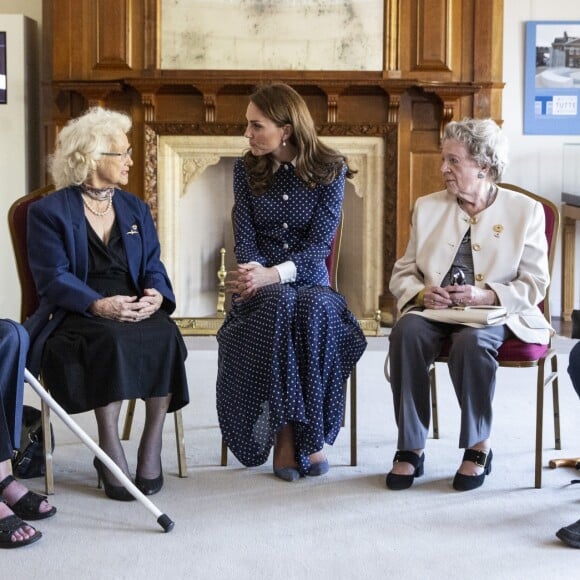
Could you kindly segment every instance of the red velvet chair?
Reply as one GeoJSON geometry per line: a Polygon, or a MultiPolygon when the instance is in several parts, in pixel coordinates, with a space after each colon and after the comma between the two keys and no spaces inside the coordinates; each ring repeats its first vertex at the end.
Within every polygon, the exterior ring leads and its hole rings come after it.
{"type": "MultiPolygon", "coordinates": [[[[356,399],[357,381],[356,364],[351,372],[350,381],[346,381],[345,380],[344,389],[345,407],[344,412],[346,415],[346,398],[348,387],[348,383],[350,382],[350,450],[351,466],[357,466],[357,416],[356,399]]],[[[338,287],[337,278],[343,227],[344,213],[341,213],[341,219],[331,246],[331,251],[326,260],[326,265],[329,273],[330,285],[338,292],[338,287]]],[[[222,437],[221,462],[221,466],[226,466],[228,461],[227,457],[228,447],[222,437]]],[[[343,417],[343,426],[345,425],[345,421],[343,417]]]]}
{"type": "MultiPolygon", "coordinates": [[[[36,309],[38,305],[38,298],[36,289],[28,263],[27,246],[27,215],[29,204],[51,193],[54,189],[53,185],[48,185],[18,199],[11,205],[8,214],[8,222],[21,290],[21,306],[20,321],[24,322],[36,309]]],[[[45,469],[45,491],[47,495],[54,494],[54,482],[50,425],[50,410],[45,402],[41,400],[41,421],[43,432],[43,437],[45,469]]]]}
{"type": "MultiPolygon", "coordinates": [[[[535,467],[535,488],[541,488],[542,468],[542,450],[544,399],[544,391],[548,386],[552,385],[555,449],[561,449],[559,412],[558,379],[557,354],[550,344],[544,345],[526,343],[516,338],[508,338],[499,349],[497,359],[501,367],[529,368],[537,367],[535,467]]],[[[550,201],[528,191],[510,184],[499,184],[501,187],[522,193],[541,203],[545,213],[545,232],[548,244],[550,276],[552,274],[556,244],[559,230],[559,212],[555,204],[550,201]]],[[[437,410],[436,369],[434,364],[430,370],[433,426],[433,435],[434,439],[439,439],[439,430],[437,410]]],[[[546,296],[539,306],[548,322],[551,323],[550,307],[549,300],[549,287],[546,296]]],[[[449,346],[448,340],[444,345],[436,363],[446,363],[449,346]]]]}

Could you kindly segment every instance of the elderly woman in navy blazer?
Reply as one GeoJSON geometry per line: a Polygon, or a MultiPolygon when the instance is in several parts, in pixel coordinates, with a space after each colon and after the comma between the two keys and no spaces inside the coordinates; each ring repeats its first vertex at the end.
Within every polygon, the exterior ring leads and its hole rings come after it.
{"type": "MultiPolygon", "coordinates": [[[[149,208],[142,200],[119,188],[127,184],[132,161],[127,134],[131,127],[131,120],[126,114],[95,107],[63,128],[59,134],[56,151],[50,160],[52,175],[58,191],[32,204],[28,214],[28,239],[29,261],[40,300],[38,311],[25,324],[32,338],[29,366],[34,373],[41,369],[44,381],[56,400],[71,414],[95,410],[100,446],[128,476],[129,468],[118,434],[118,420],[123,400],[141,398],[146,400],[146,419],[139,446],[135,482],[145,494],[157,493],[163,485],[161,458],[162,427],[167,412],[174,411],[189,403],[185,366],[186,349],[178,329],[169,316],[176,306],[170,280],[160,259],[160,246],[149,208]]],[[[109,498],[128,501],[133,498],[95,457],[94,466],[109,498]]]]}
{"type": "Polygon", "coordinates": [[[507,162],[507,142],[499,127],[490,119],[467,119],[446,125],[442,146],[441,169],[446,189],[416,199],[411,235],[405,254],[395,264],[390,282],[390,289],[402,314],[391,333],[389,355],[391,384],[398,431],[398,449],[385,483],[390,489],[401,490],[411,486],[415,478],[423,474],[425,457],[424,450],[430,419],[429,369],[446,338],[450,338],[449,371],[461,410],[460,447],[466,449],[452,484],[457,491],[467,491],[480,487],[491,470],[492,454],[491,445],[492,405],[498,364],[495,356],[503,341],[513,334],[524,342],[547,344],[552,331],[538,306],[546,294],[550,279],[543,205],[524,195],[497,186],[507,162]],[[502,305],[509,315],[498,324],[480,327],[432,321],[424,310],[444,312],[449,306],[502,305]]]}

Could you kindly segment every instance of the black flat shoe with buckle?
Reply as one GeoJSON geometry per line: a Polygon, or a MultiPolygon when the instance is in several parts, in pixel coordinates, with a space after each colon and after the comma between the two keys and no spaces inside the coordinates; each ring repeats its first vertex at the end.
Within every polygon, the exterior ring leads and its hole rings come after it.
{"type": "Polygon", "coordinates": [[[484,484],[485,476],[491,474],[491,466],[493,455],[491,448],[488,452],[471,449],[466,449],[463,457],[463,461],[470,461],[479,467],[483,467],[484,471],[479,475],[470,476],[456,472],[453,482],[453,488],[459,491],[469,491],[477,488],[484,484]]]}
{"type": "Polygon", "coordinates": [[[402,490],[411,487],[414,481],[415,477],[419,477],[423,475],[424,471],[424,465],[425,455],[423,452],[420,456],[411,451],[406,451],[397,451],[393,459],[393,463],[404,462],[411,464],[415,468],[414,473],[410,475],[394,474],[392,471],[387,474],[386,481],[386,486],[392,490],[402,490]]]}

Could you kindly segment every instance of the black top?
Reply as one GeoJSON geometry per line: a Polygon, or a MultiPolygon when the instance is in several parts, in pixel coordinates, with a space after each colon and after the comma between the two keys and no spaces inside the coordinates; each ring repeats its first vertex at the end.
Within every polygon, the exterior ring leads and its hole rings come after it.
{"type": "Polygon", "coordinates": [[[89,263],[89,273],[86,284],[104,296],[125,295],[134,295],[139,294],[134,286],[130,275],[120,230],[116,219],[113,225],[109,242],[107,246],[98,236],[87,220],[89,263]]]}

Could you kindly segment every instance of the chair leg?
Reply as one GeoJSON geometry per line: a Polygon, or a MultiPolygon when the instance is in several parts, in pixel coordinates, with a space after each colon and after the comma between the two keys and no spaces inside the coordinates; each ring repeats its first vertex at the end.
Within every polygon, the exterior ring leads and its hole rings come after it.
{"type": "Polygon", "coordinates": [[[560,423],[557,354],[553,351],[544,359],[540,360],[538,367],[537,390],[536,442],[535,467],[535,487],[540,489],[542,484],[542,468],[543,434],[544,396],[545,389],[551,384],[552,388],[554,423],[554,429],[555,449],[560,450],[561,448],[560,423]],[[546,362],[550,360],[550,374],[546,378],[546,362]]]}
{"type": "Polygon", "coordinates": [[[350,452],[351,456],[351,466],[357,466],[357,368],[355,364],[352,370],[350,378],[350,431],[351,448],[350,452]]]}
{"type": "Polygon", "coordinates": [[[177,450],[179,477],[184,478],[188,476],[187,469],[187,462],[185,449],[184,436],[183,421],[181,409],[174,412],[174,418],[177,450]]]}
{"type": "Polygon", "coordinates": [[[347,403],[346,403],[348,391],[348,387],[350,379],[350,377],[343,382],[343,402],[344,400],[342,419],[342,423],[341,427],[344,428],[346,425],[346,419],[347,403]]]}
{"type": "Polygon", "coordinates": [[[121,439],[126,441],[130,439],[130,437],[135,410],[136,404],[136,400],[134,399],[128,401],[126,415],[121,439]]]}
{"type": "Polygon", "coordinates": [[[228,460],[228,449],[227,445],[225,441],[222,436],[221,453],[221,466],[227,466],[228,460]]]}
{"type": "Polygon", "coordinates": [[[551,366],[553,379],[552,380],[553,411],[554,413],[554,427],[555,449],[561,450],[560,413],[559,412],[559,393],[558,370],[557,356],[555,353],[551,360],[551,366]]]}
{"type": "Polygon", "coordinates": [[[439,433],[438,414],[437,394],[436,375],[436,371],[435,364],[433,364],[429,371],[431,392],[432,415],[433,433],[433,439],[439,439],[440,437],[439,433]]]}
{"type": "Polygon", "coordinates": [[[53,464],[52,445],[50,425],[50,409],[43,399],[41,402],[41,421],[43,437],[43,448],[45,467],[45,491],[46,495],[50,495],[54,494],[54,481],[53,464]]]}
{"type": "Polygon", "coordinates": [[[537,387],[536,420],[536,439],[535,462],[535,488],[540,489],[542,484],[542,470],[543,420],[544,394],[543,364],[540,364],[538,368],[537,387]]]}

